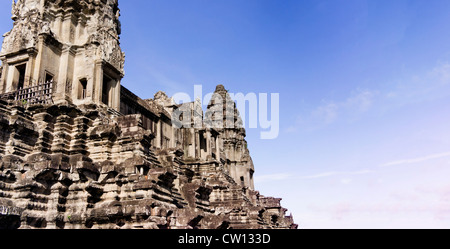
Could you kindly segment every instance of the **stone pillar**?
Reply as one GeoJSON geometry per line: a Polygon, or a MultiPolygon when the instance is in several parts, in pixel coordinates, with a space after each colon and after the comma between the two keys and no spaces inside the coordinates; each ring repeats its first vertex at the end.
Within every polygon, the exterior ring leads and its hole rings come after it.
{"type": "Polygon", "coordinates": [[[204,156],[204,158],[208,158],[207,157],[212,155],[211,138],[211,132],[208,128],[208,131],[207,129],[205,133],[206,145],[206,152],[204,156]]]}
{"type": "Polygon", "coordinates": [[[120,112],[120,80],[114,80],[114,85],[112,85],[112,90],[111,105],[110,107],[120,112]]]}
{"type": "Polygon", "coordinates": [[[92,86],[92,98],[93,102],[98,103],[102,103],[102,98],[103,78],[103,61],[98,59],[95,63],[94,74],[94,78],[92,86]]]}
{"type": "Polygon", "coordinates": [[[217,136],[216,139],[216,158],[219,162],[221,160],[220,143],[220,136],[217,136]]]}
{"type": "Polygon", "coordinates": [[[0,81],[1,86],[0,91],[0,93],[5,93],[6,91],[6,81],[8,65],[4,63],[5,59],[4,58],[0,58],[2,61],[3,68],[1,68],[2,70],[0,81]]]}
{"type": "Polygon", "coordinates": [[[60,37],[61,36],[62,24],[62,14],[60,13],[59,12],[56,16],[55,21],[53,23],[53,29],[52,29],[56,36],[60,37]]]}
{"type": "Polygon", "coordinates": [[[81,37],[83,25],[83,22],[81,18],[78,18],[76,21],[77,24],[75,30],[75,40],[79,39],[81,37]]]}
{"type": "Polygon", "coordinates": [[[5,84],[6,88],[5,92],[11,92],[15,90],[13,85],[14,75],[15,77],[14,72],[15,74],[13,66],[8,65],[8,70],[6,79],[5,84]]]}
{"type": "Polygon", "coordinates": [[[45,35],[39,35],[37,47],[37,50],[38,52],[34,61],[34,67],[32,68],[33,72],[32,74],[36,82],[39,83],[42,66],[43,54],[43,52],[45,48],[45,35]]]}
{"type": "Polygon", "coordinates": [[[251,185],[248,187],[252,190],[254,190],[255,189],[254,184],[254,171],[255,170],[251,169],[249,171],[249,177],[250,179],[249,184],[251,185]]]}
{"type": "Polygon", "coordinates": [[[72,83],[73,69],[73,60],[74,54],[70,47],[66,46],[63,49],[61,54],[58,78],[56,80],[57,86],[57,90],[56,95],[54,101],[56,103],[66,103],[71,101],[72,97],[72,88],[73,81],[72,83]]]}
{"type": "Polygon", "coordinates": [[[29,58],[27,62],[25,74],[24,88],[25,88],[32,85],[33,83],[37,83],[37,80],[38,79],[34,80],[33,79],[33,70],[35,62],[36,53],[33,48],[33,50],[28,51],[29,57],[29,58]]]}
{"type": "Polygon", "coordinates": [[[189,135],[188,137],[190,141],[188,141],[189,147],[189,157],[195,158],[195,150],[196,146],[195,141],[195,133],[193,128],[189,128],[187,131],[189,135]]]}
{"type": "Polygon", "coordinates": [[[158,148],[162,148],[162,143],[161,145],[162,137],[162,121],[163,120],[159,119],[156,125],[156,135],[155,142],[156,140],[155,147],[158,148]]]}
{"type": "Polygon", "coordinates": [[[195,158],[201,158],[201,154],[200,143],[199,131],[197,130],[196,129],[194,133],[195,141],[195,158]]]}
{"type": "Polygon", "coordinates": [[[69,14],[64,15],[61,27],[62,35],[59,37],[61,37],[63,42],[66,42],[73,43],[75,36],[75,31],[73,23],[74,15],[71,13],[67,13],[69,14]]]}
{"type": "Polygon", "coordinates": [[[175,148],[177,147],[176,141],[175,130],[173,127],[173,125],[170,125],[169,129],[171,133],[170,140],[170,147],[175,148]]]}

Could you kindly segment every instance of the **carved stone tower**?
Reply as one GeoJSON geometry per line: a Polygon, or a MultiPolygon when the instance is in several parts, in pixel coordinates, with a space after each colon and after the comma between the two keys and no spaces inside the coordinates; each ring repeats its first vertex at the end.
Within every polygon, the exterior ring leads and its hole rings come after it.
{"type": "Polygon", "coordinates": [[[211,124],[221,135],[222,146],[221,146],[220,158],[228,158],[224,166],[229,175],[241,186],[254,190],[254,181],[253,177],[255,170],[253,162],[247,147],[246,132],[239,112],[234,101],[232,99],[230,95],[223,85],[218,85],[208,106],[208,108],[205,114],[209,120],[211,118],[211,124]],[[217,116],[216,118],[212,118],[211,116],[217,116]],[[219,122],[218,124],[213,122],[219,122]]]}
{"type": "Polygon", "coordinates": [[[121,228],[128,229],[229,229],[296,228],[292,216],[286,216],[286,209],[281,206],[279,198],[266,197],[255,191],[253,176],[255,170],[246,139],[246,132],[236,104],[222,84],[217,87],[205,113],[199,100],[181,105],[161,91],[152,99],[142,99],[119,84],[123,76],[124,57],[119,44],[120,29],[118,0],[12,0],[13,29],[5,34],[0,56],[2,63],[0,72],[0,229],[10,228],[111,229],[121,228]],[[186,127],[177,127],[176,123],[187,123],[186,127]]]}
{"type": "Polygon", "coordinates": [[[42,85],[51,82],[51,98],[53,103],[72,103],[76,104],[91,103],[104,104],[118,111],[120,107],[120,82],[124,75],[124,54],[121,50],[119,40],[120,28],[118,0],[12,0],[12,17],[14,24],[12,30],[4,35],[4,40],[0,54],[3,66],[0,82],[0,94],[16,92],[24,89],[38,96],[42,85]]]}

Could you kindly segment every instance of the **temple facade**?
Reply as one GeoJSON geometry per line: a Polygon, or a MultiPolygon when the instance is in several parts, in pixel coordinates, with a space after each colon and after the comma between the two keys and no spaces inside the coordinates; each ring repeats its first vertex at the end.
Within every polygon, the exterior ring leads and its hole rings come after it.
{"type": "Polygon", "coordinates": [[[86,102],[103,103],[119,112],[120,105],[120,82],[124,75],[124,54],[121,50],[119,41],[120,29],[118,2],[111,0],[106,1],[48,0],[17,0],[12,3],[12,18],[14,22],[13,30],[5,34],[0,57],[3,67],[0,82],[0,93],[7,93],[28,90],[34,86],[51,82],[56,83],[51,87],[53,104],[68,103],[81,104],[86,102]]]}
{"type": "Polygon", "coordinates": [[[118,0],[12,0],[13,29],[5,34],[0,56],[2,63],[0,73],[0,228],[296,228],[292,216],[286,216],[286,210],[280,206],[281,199],[265,197],[255,190],[253,176],[255,171],[246,140],[246,133],[236,106],[223,85],[218,85],[205,112],[198,101],[178,104],[163,92],[156,93],[153,99],[142,99],[121,85],[125,56],[120,47],[119,37],[121,30],[118,0]]]}

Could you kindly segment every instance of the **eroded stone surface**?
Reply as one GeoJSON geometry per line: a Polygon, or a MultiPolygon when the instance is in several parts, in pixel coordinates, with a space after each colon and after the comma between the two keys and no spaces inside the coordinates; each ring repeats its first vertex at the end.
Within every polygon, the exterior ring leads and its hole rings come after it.
{"type": "Polygon", "coordinates": [[[179,106],[163,92],[158,92],[153,99],[143,100],[122,86],[124,56],[119,45],[120,26],[118,0],[66,0],[15,0],[12,7],[13,29],[6,34],[0,55],[3,65],[0,69],[0,228],[143,228],[159,229],[196,228],[210,229],[243,228],[296,228],[293,219],[280,204],[281,199],[261,196],[254,188],[253,175],[255,170],[245,138],[246,134],[238,109],[223,85],[218,85],[205,115],[198,101],[179,106]],[[183,121],[175,121],[174,116],[184,109],[183,121]],[[180,122],[194,126],[176,126],[180,122]]]}
{"type": "Polygon", "coordinates": [[[0,223],[3,228],[212,228],[294,228],[292,216],[285,217],[286,210],[280,206],[280,199],[264,197],[257,192],[236,183],[219,160],[207,162],[200,159],[186,163],[184,153],[174,149],[162,149],[150,148],[152,137],[141,125],[141,115],[107,116],[98,105],[78,106],[73,105],[18,107],[0,100],[0,223]]]}

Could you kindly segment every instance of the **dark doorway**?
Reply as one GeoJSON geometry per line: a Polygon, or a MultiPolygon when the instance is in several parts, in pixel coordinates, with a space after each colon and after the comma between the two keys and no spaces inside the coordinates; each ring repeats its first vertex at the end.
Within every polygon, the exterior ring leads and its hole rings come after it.
{"type": "Polygon", "coordinates": [[[20,90],[24,88],[25,79],[26,65],[27,64],[23,64],[16,66],[16,67],[18,74],[18,80],[17,89],[20,90]]]}
{"type": "Polygon", "coordinates": [[[85,99],[87,95],[87,80],[85,79],[81,79],[79,82],[78,95],[78,99],[85,99]]]}
{"type": "Polygon", "coordinates": [[[53,82],[53,77],[54,79],[53,75],[47,72],[46,71],[45,78],[45,82],[43,83],[48,83],[53,82]]]}
{"type": "Polygon", "coordinates": [[[110,87],[111,89],[110,83],[111,79],[109,77],[105,76],[103,77],[102,94],[102,102],[107,105],[109,105],[109,97],[110,87]]]}

